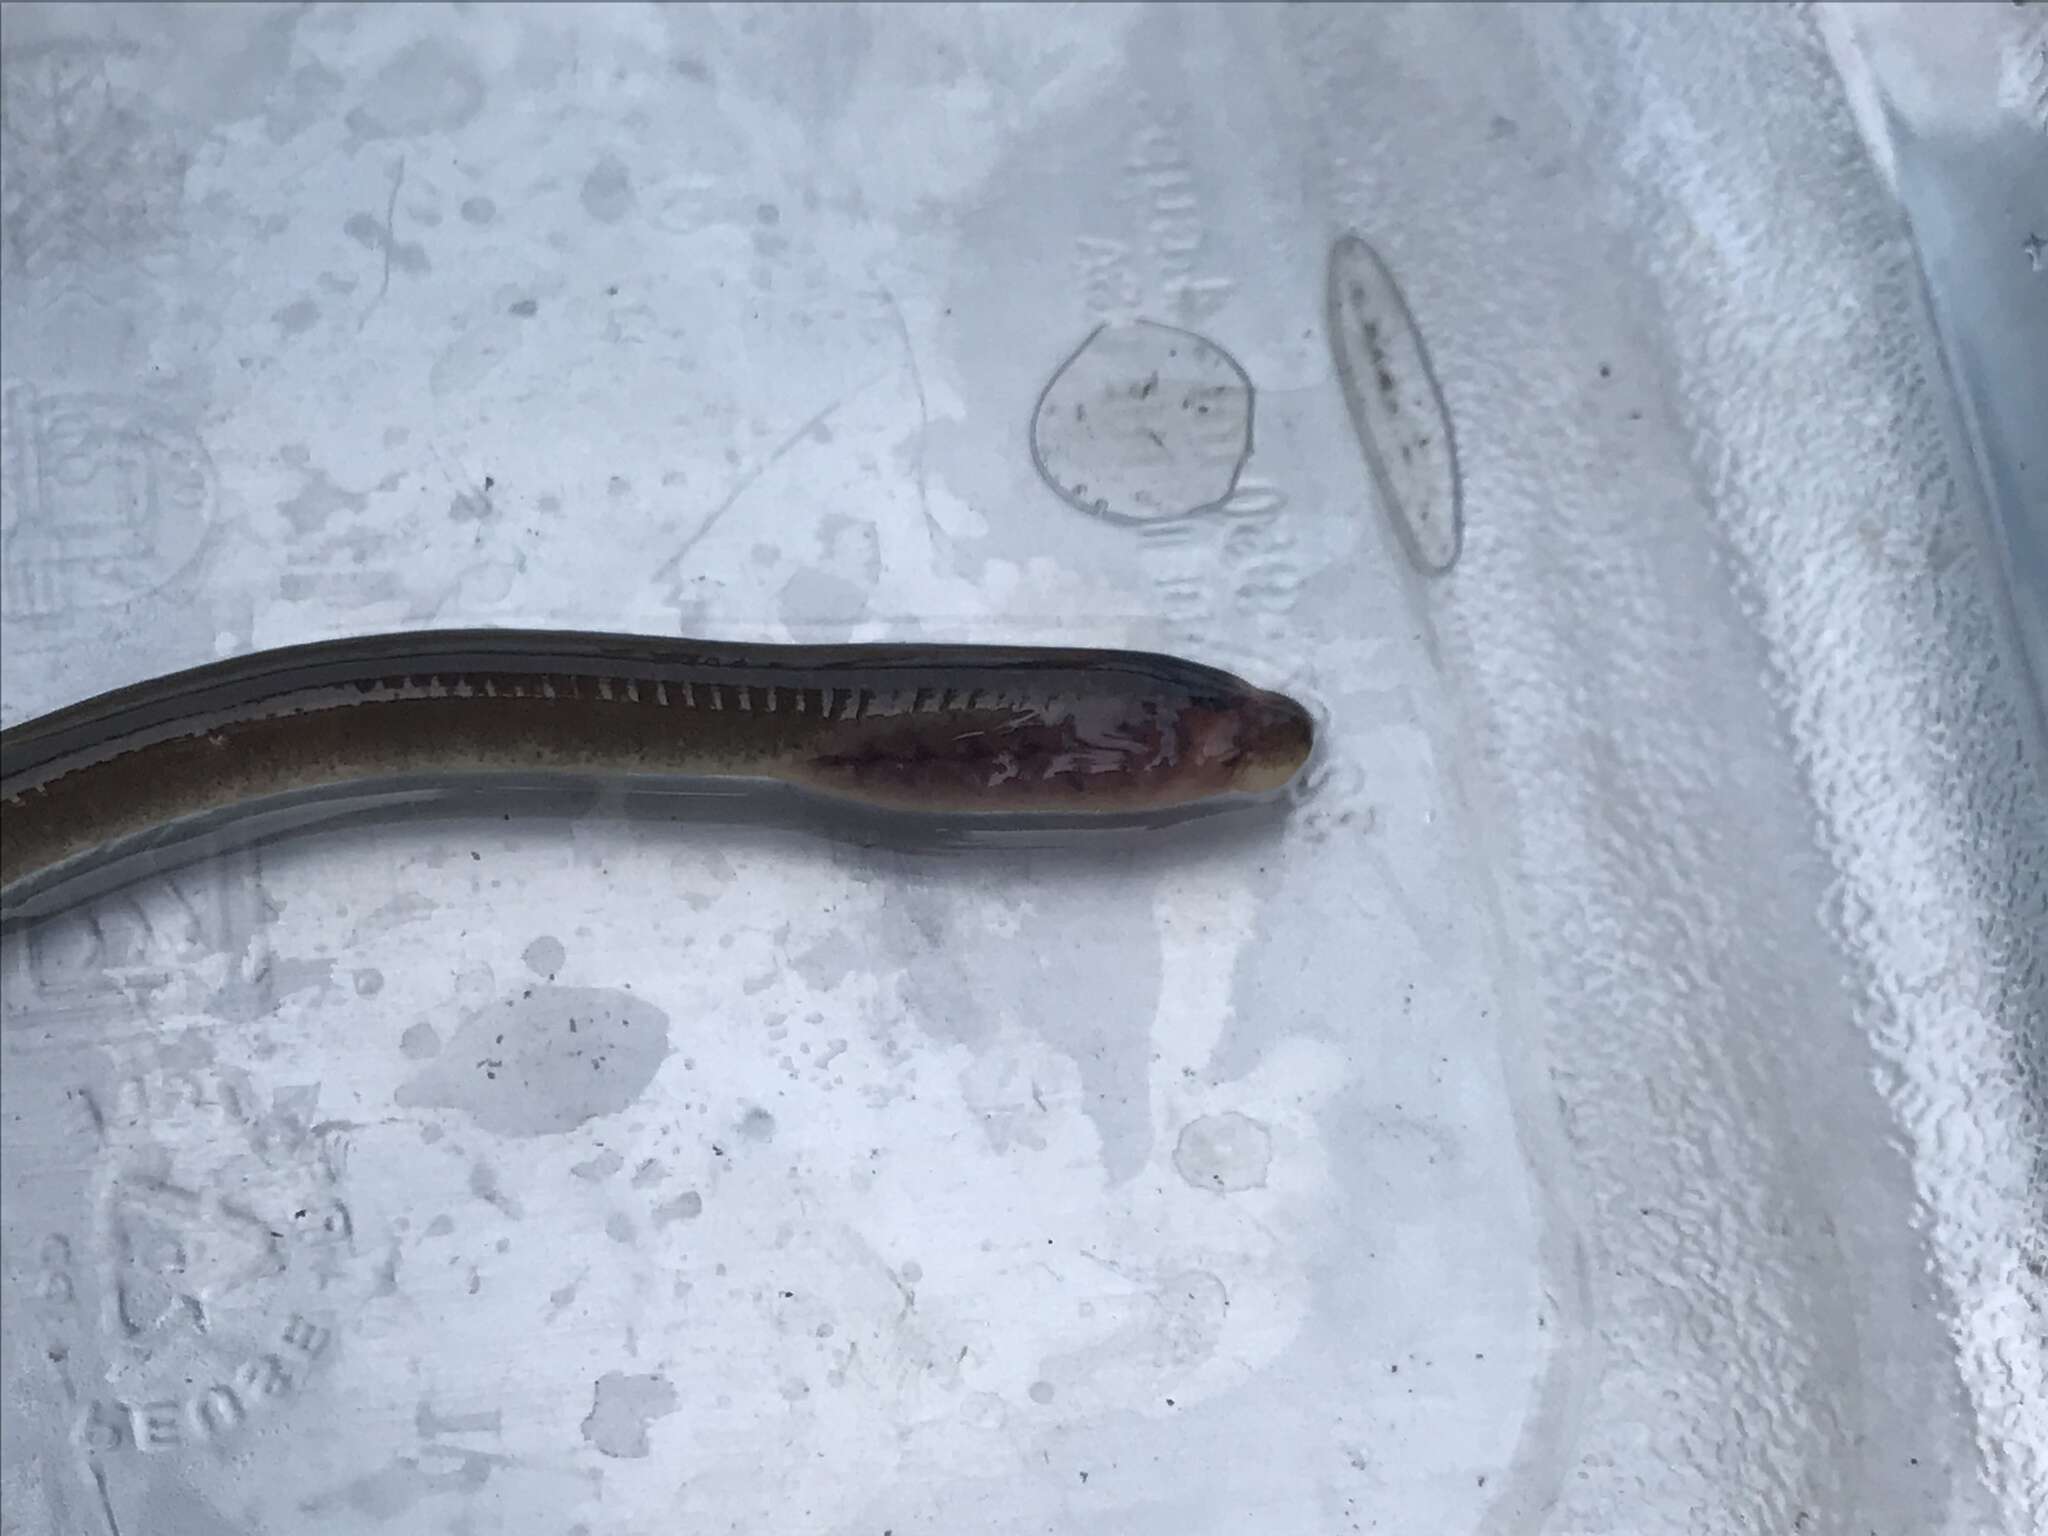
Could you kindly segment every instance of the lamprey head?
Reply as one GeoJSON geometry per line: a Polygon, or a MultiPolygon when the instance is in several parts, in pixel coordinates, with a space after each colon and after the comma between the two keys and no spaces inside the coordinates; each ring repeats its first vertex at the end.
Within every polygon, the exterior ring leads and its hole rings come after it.
{"type": "Polygon", "coordinates": [[[1290,697],[1261,690],[1214,707],[1195,702],[1184,709],[1183,722],[1192,752],[1191,771],[1228,792],[1260,796],[1277,791],[1292,781],[1308,760],[1314,745],[1314,721],[1306,709],[1290,697]]]}

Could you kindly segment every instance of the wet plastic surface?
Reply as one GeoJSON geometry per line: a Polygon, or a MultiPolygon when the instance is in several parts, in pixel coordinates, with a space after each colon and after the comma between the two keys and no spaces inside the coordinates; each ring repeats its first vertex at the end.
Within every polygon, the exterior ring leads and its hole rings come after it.
{"type": "MultiPolygon", "coordinates": [[[[797,826],[434,811],[282,838],[4,937],[4,1512],[9,1533],[891,1531],[2031,1532],[2048,1491],[2039,1027],[2048,1010],[2041,740],[1995,545],[2001,482],[1966,451],[1906,229],[1817,31],[1783,10],[448,11],[12,10],[4,34],[5,718],[247,647],[414,625],[551,625],[770,639],[1046,639],[1178,649],[1315,701],[1327,754],[1284,828],[1067,850],[893,848],[797,826]],[[1332,251],[1357,234],[1397,288],[1332,292],[1332,251]],[[1409,435],[1400,407],[1435,395],[1454,430],[1409,435]]],[[[2042,23],[2015,11],[1992,54],[2023,73],[2042,23]]],[[[2044,142],[2022,90],[1997,129],[2044,142]]]]}

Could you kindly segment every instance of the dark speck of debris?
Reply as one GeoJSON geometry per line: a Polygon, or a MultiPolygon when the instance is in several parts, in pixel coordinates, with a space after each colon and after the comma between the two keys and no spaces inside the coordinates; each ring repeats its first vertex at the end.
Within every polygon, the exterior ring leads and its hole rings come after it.
{"type": "Polygon", "coordinates": [[[516,301],[510,305],[509,311],[512,315],[524,318],[536,315],[538,306],[537,300],[527,298],[516,301]]]}
{"type": "Polygon", "coordinates": [[[1603,362],[1598,365],[1598,373],[1600,378],[1605,379],[1609,379],[1612,375],[1612,371],[1611,366],[1607,363],[1603,362]]]}
{"type": "Polygon", "coordinates": [[[483,481],[484,490],[488,491],[494,488],[495,483],[494,476],[486,475],[483,481]]]}

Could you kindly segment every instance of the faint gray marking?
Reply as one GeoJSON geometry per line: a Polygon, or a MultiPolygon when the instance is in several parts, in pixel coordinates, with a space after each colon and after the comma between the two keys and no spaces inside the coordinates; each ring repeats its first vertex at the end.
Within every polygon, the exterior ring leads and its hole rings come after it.
{"type": "Polygon", "coordinates": [[[657,1206],[652,1213],[654,1225],[658,1229],[677,1221],[693,1220],[702,1214],[703,1204],[702,1195],[695,1191],[687,1191],[657,1206]]]}
{"type": "MultiPolygon", "coordinates": [[[[427,445],[437,467],[453,491],[448,514],[451,521],[479,524],[473,544],[481,542],[483,534],[481,524],[494,515],[496,510],[491,491],[494,481],[487,475],[483,484],[477,483],[465,470],[458,476],[431,441],[427,445]]],[[[458,577],[454,590],[459,590],[467,576],[466,571],[464,577],[458,577]]]]}
{"type": "Polygon", "coordinates": [[[399,51],[378,71],[359,104],[346,115],[347,126],[362,139],[398,138],[456,129],[473,119],[483,103],[484,87],[472,60],[438,37],[417,40],[399,51]]]}
{"type": "Polygon", "coordinates": [[[713,529],[738,500],[770,469],[776,465],[810,434],[848,404],[885,378],[887,373],[876,373],[827,405],[802,423],[741,478],[676,552],[655,574],[655,581],[666,580],[675,572],[690,553],[713,529]]]}
{"type": "Polygon", "coordinates": [[[857,582],[827,570],[806,566],[793,573],[778,592],[778,611],[785,624],[794,629],[800,626],[815,636],[841,640],[849,638],[853,627],[869,612],[869,589],[857,582]]]}
{"type": "Polygon", "coordinates": [[[384,223],[383,262],[379,290],[375,302],[381,302],[389,290],[394,245],[396,241],[395,226],[396,205],[406,172],[406,158],[401,154],[397,159],[393,170],[384,223]]]}
{"type": "Polygon", "coordinates": [[[2022,243],[2022,249],[2028,260],[2032,271],[2038,273],[2048,271],[2048,240],[2037,233],[2030,233],[2022,243]]]}
{"type": "Polygon", "coordinates": [[[582,1423],[582,1437],[606,1457],[625,1459],[645,1458],[650,1452],[648,1424],[677,1410],[678,1396],[669,1381],[661,1375],[629,1375],[611,1371],[595,1382],[593,1407],[582,1423]]]}
{"type": "Polygon", "coordinates": [[[1071,1060],[1079,1076],[1080,1104],[1099,1134],[1102,1171],[1116,1184],[1144,1172],[1155,1144],[1146,1083],[1153,1066],[1150,1045],[1130,1025],[1157,1013],[1164,962],[1152,901],[1157,877],[1135,865],[1062,890],[1059,901],[1032,898],[1028,881],[1009,897],[967,898],[908,864],[894,864],[879,930],[886,953],[902,957],[901,1016],[937,1038],[958,1041],[972,1050],[960,1081],[995,1148],[1042,1141],[1048,1116],[1034,1096],[1037,1051],[1016,1049],[1000,1039],[1009,1030],[1023,1031],[1071,1060]],[[1078,992],[1068,983],[1075,974],[1093,978],[1078,992]]]}
{"type": "Polygon", "coordinates": [[[936,541],[945,542],[947,537],[930,510],[928,490],[927,451],[930,428],[929,410],[925,385],[905,316],[898,301],[891,290],[885,287],[881,292],[904,350],[919,409],[919,426],[915,446],[915,477],[920,509],[924,522],[936,541]]]}
{"type": "Polygon", "coordinates": [[[753,1106],[746,1111],[739,1123],[738,1130],[742,1137],[754,1141],[765,1142],[773,1139],[776,1128],[775,1118],[770,1112],[758,1106],[753,1106]]]}
{"type": "Polygon", "coordinates": [[[317,322],[320,313],[318,305],[313,299],[303,297],[277,309],[270,317],[288,337],[303,334],[317,322]]]}
{"type": "Polygon", "coordinates": [[[551,1291],[549,1295],[549,1308],[545,1318],[551,1321],[574,1303],[583,1280],[588,1277],[590,1268],[586,1265],[566,1284],[551,1291]]]}
{"type": "Polygon", "coordinates": [[[295,534],[302,537],[322,530],[330,518],[338,512],[361,513],[368,504],[367,494],[348,490],[338,485],[322,470],[315,468],[302,471],[304,478],[300,490],[277,507],[295,534]]]}
{"type": "Polygon", "coordinates": [[[1261,1123],[1234,1111],[1195,1119],[1182,1129],[1173,1157],[1175,1167],[1185,1181],[1195,1188],[1227,1193],[1265,1186],[1271,1162],[1271,1135],[1261,1123]]]}
{"type": "Polygon", "coordinates": [[[32,385],[9,383],[0,399],[0,602],[12,619],[124,604],[172,579],[196,555],[212,518],[215,482],[212,461],[194,433],[141,402],[116,396],[72,394],[40,395],[32,385]]]}
{"type": "Polygon", "coordinates": [[[495,510],[491,500],[486,493],[473,490],[461,490],[451,498],[447,515],[450,521],[460,523],[466,522],[479,524],[490,518],[495,510]]]}
{"type": "Polygon", "coordinates": [[[334,71],[318,63],[306,63],[293,70],[272,89],[263,110],[265,135],[273,145],[284,145],[306,129],[335,117],[334,104],[345,86],[342,77],[334,71]]]}
{"type": "Polygon", "coordinates": [[[1030,439],[1033,462],[1047,485],[1073,508],[1113,522],[1138,525],[1214,511],[1230,498],[1252,450],[1255,389],[1249,375],[1228,351],[1202,335],[1150,320],[1098,325],[1058,367],[1034,404],[1030,439]]]}
{"type": "MultiPolygon", "coordinates": [[[[1215,1357],[1222,1339],[1229,1311],[1229,1293],[1220,1278],[1207,1270],[1193,1269],[1171,1274],[1113,1303],[1122,1321],[1100,1342],[1045,1358],[1040,1366],[1043,1381],[1059,1384],[1062,1391],[1115,1401],[1137,1392],[1157,1389],[1215,1357]]],[[[1134,1279],[1116,1265],[1097,1260],[1127,1280],[1134,1279]]]]}
{"type": "Polygon", "coordinates": [[[2037,15],[2033,21],[2016,26],[2004,43],[1997,90],[2000,107],[2017,114],[2030,128],[2048,136],[2048,20],[2037,15]]]}
{"type": "Polygon", "coordinates": [[[310,1515],[327,1514],[346,1507],[378,1521],[388,1521],[413,1509],[419,1502],[439,1494],[472,1494],[481,1489],[498,1466],[507,1464],[507,1458],[450,1446],[436,1445],[423,1448],[423,1458],[399,1457],[382,1470],[357,1478],[331,1491],[300,1502],[300,1509],[310,1515]],[[428,1470],[422,1463],[425,1456],[452,1463],[444,1470],[428,1470]]]}
{"type": "Polygon", "coordinates": [[[498,1210],[510,1220],[523,1220],[523,1205],[514,1197],[505,1192],[500,1184],[496,1170],[488,1163],[478,1161],[472,1165],[468,1185],[470,1192],[474,1197],[498,1210]]]}
{"type": "Polygon", "coordinates": [[[459,209],[462,218],[471,224],[482,225],[490,223],[496,216],[496,204],[489,196],[477,195],[464,200],[459,209]]]}
{"type": "Polygon", "coordinates": [[[865,963],[861,949],[844,930],[835,929],[789,961],[790,968],[812,989],[830,991],[865,963]]]}
{"type": "MultiPolygon", "coordinates": [[[[383,259],[379,290],[357,324],[360,331],[388,294],[394,255],[397,245],[395,230],[395,215],[396,205],[406,172],[406,158],[401,154],[395,163],[380,240],[383,259]]],[[[423,247],[414,244],[407,248],[408,268],[413,269],[411,263],[416,259],[419,269],[424,269],[426,261],[423,247]]],[[[347,222],[352,235],[356,232],[354,227],[363,216],[357,215],[347,222]]]]}
{"type": "Polygon", "coordinates": [[[419,1061],[428,1060],[438,1055],[442,1047],[438,1033],[430,1022],[420,1021],[407,1028],[401,1036],[400,1045],[401,1052],[410,1060],[419,1061]]]}
{"type": "Polygon", "coordinates": [[[505,361],[519,346],[525,330],[516,319],[499,312],[469,327],[440,352],[430,370],[429,387],[435,395],[442,396],[474,387],[505,361]]]}
{"type": "Polygon", "coordinates": [[[118,58],[124,65],[139,52],[135,43],[80,38],[30,43],[12,26],[0,55],[0,122],[7,140],[6,217],[0,221],[0,235],[23,273],[60,275],[68,281],[105,264],[124,265],[179,238],[178,212],[187,184],[189,153],[177,138],[151,129],[158,116],[115,85],[107,67],[118,58]]]}
{"type": "Polygon", "coordinates": [[[343,948],[352,949],[371,939],[407,924],[421,920],[438,909],[438,904],[416,893],[401,893],[388,899],[353,927],[343,942],[343,948]]]}
{"type": "Polygon", "coordinates": [[[483,1129],[510,1137],[560,1134],[597,1117],[622,1111],[645,1091],[668,1052],[668,1018],[663,1012],[629,993],[609,989],[539,986],[468,1015],[436,1060],[398,1089],[395,1101],[402,1106],[462,1109],[483,1129]]]}
{"type": "Polygon", "coordinates": [[[551,979],[558,973],[567,958],[565,948],[557,938],[545,935],[537,938],[527,946],[523,953],[523,961],[533,973],[551,979]]]}
{"type": "Polygon", "coordinates": [[[1372,247],[1357,235],[1346,235],[1333,244],[1329,260],[1326,305],[1328,339],[1345,404],[1383,506],[1413,565],[1427,574],[1444,574],[1454,566],[1462,545],[1461,488],[1450,418],[1418,328],[1393,275],[1372,247]]]}
{"type": "Polygon", "coordinates": [[[135,44],[101,39],[66,38],[9,47],[4,60],[6,89],[0,93],[0,122],[17,141],[38,149],[63,153],[93,136],[114,116],[115,100],[107,68],[109,56],[131,57],[138,51],[135,44]]]}
{"type": "Polygon", "coordinates": [[[601,157],[586,176],[581,189],[580,200],[587,213],[601,223],[614,224],[622,220],[632,208],[635,198],[630,176],[624,164],[608,152],[601,157]]]}
{"type": "Polygon", "coordinates": [[[468,1413],[441,1414],[434,1409],[430,1400],[422,1397],[415,1414],[415,1428],[421,1439],[436,1439],[444,1435],[471,1433],[498,1435],[503,1434],[503,1412],[498,1409],[468,1413]]]}
{"type": "Polygon", "coordinates": [[[300,992],[329,989],[333,984],[333,960],[267,956],[246,970],[235,970],[207,1000],[206,1010],[218,1018],[232,1023],[252,1024],[272,1013],[282,999],[300,992]]]}
{"type": "MultiPolygon", "coordinates": [[[[979,1123],[990,1147],[1001,1154],[1018,1145],[1033,1151],[1044,1151],[1049,1144],[1047,1133],[1050,1113],[1043,1091],[1030,1069],[1008,1050],[981,1051],[959,1076],[963,1102],[979,1123]]],[[[1105,1162],[1127,1163],[1128,1156],[1123,1149],[1106,1146],[1105,1162]]]]}
{"type": "Polygon", "coordinates": [[[623,1156],[615,1150],[606,1150],[593,1157],[572,1165],[570,1171],[575,1176],[592,1182],[596,1182],[615,1174],[623,1165],[623,1156]]]}
{"type": "Polygon", "coordinates": [[[108,1536],[123,1536],[115,1511],[109,1484],[104,1468],[95,1457],[89,1460],[90,1473],[96,1494],[99,1510],[108,1536]]]}

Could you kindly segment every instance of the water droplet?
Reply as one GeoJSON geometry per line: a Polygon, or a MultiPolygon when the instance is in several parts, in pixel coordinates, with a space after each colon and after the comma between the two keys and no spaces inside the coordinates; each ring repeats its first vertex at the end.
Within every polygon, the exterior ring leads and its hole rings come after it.
{"type": "Polygon", "coordinates": [[[1346,234],[1332,246],[1328,271],[1327,320],[1332,356],[1348,412],[1380,497],[1412,562],[1425,573],[1442,574],[1454,566],[1462,545],[1461,491],[1449,418],[1421,337],[1399,287],[1381,258],[1361,237],[1346,234]]]}
{"type": "Polygon", "coordinates": [[[1072,507],[1114,521],[1143,524],[1215,509],[1231,496],[1251,450],[1254,386],[1242,367],[1221,348],[1187,331],[1149,321],[1098,326],[1054,373],[1033,410],[1031,440],[1034,461],[1044,481],[1072,507]]]}

